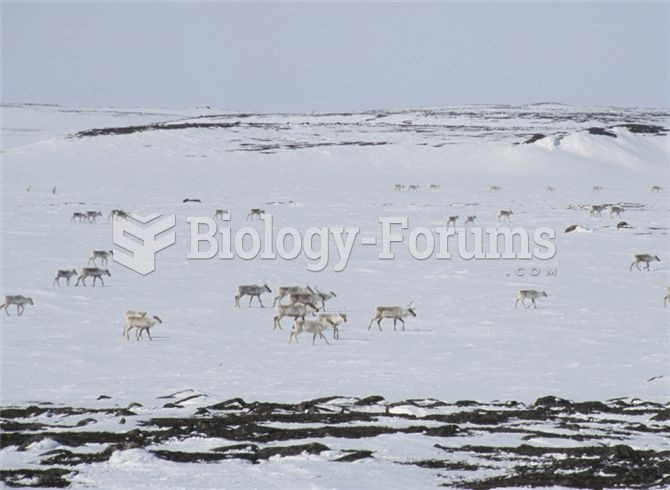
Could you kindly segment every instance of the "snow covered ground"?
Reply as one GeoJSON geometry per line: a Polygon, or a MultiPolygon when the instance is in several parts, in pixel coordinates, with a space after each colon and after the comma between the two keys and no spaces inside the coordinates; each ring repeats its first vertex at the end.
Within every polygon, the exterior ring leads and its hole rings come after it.
{"type": "MultiPolygon", "coordinates": [[[[538,105],[521,107],[493,106],[351,114],[259,115],[222,114],[212,110],[74,110],[53,106],[3,106],[2,201],[2,294],[22,294],[35,300],[22,317],[2,315],[2,406],[47,402],[76,407],[96,405],[98,395],[108,395],[110,407],[140,402],[146,411],[164,405],[155,397],[187,389],[204,395],[202,406],[230,398],[292,403],[323,396],[383,396],[390,401],[414,398],[531,402],[547,394],[580,401],[624,397],[664,403],[670,402],[670,332],[662,295],[670,282],[668,229],[670,148],[667,136],[643,133],[625,124],[670,125],[667,111],[538,105]],[[244,226],[263,227],[244,218],[253,206],[273,213],[275,227],[359,226],[363,236],[380,236],[379,216],[408,216],[410,226],[442,227],[450,215],[477,215],[477,226],[497,226],[498,209],[512,209],[514,226],[556,228],[556,256],[551,260],[417,260],[408,255],[406,242],[394,246],[395,260],[379,261],[380,248],[357,244],[345,271],[333,272],[334,246],[329,267],[316,274],[305,269],[310,260],[188,260],[188,216],[212,216],[218,207],[231,210],[233,232],[244,226]],[[144,277],[112,262],[105,287],[52,287],[55,270],[84,267],[93,249],[113,249],[109,211],[118,208],[142,214],[177,214],[177,244],[157,254],[157,271],[144,277]],[[281,331],[272,329],[272,309],[233,307],[237,285],[264,282],[271,286],[311,284],[337,293],[328,308],[349,314],[338,340],[312,345],[304,334],[299,345],[288,344],[289,320],[281,331]],[[394,332],[387,322],[383,332],[366,328],[378,304],[406,305],[414,300],[418,317],[407,319],[407,330],[394,332]],[[153,329],[154,341],[122,339],[123,312],[130,309],[158,314],[164,322],[153,329]],[[513,308],[518,289],[546,290],[536,309],[513,308]],[[589,216],[589,204],[623,204],[623,218],[589,216]],[[649,272],[628,271],[633,253],[658,255],[649,272]],[[139,126],[125,134],[72,137],[78,130],[139,126]],[[104,217],[92,224],[70,222],[73,211],[100,210],[104,217]],[[397,183],[422,185],[419,192],[393,192],[397,183]],[[536,132],[548,135],[532,144],[519,144],[536,132]],[[616,137],[589,133],[591,127],[607,128],[616,137]],[[563,233],[572,223],[588,229],[584,232],[563,233]],[[182,203],[183,198],[198,198],[202,203],[182,203]],[[536,278],[528,273],[533,265],[541,271],[536,278]],[[632,228],[615,228],[624,219],[632,228]]],[[[335,480],[317,481],[308,459],[289,473],[298,486],[337,487],[335,480]]],[[[284,486],[285,482],[257,474],[254,467],[226,487],[284,486]]],[[[378,475],[406,488],[420,469],[399,466],[378,475]]],[[[4,467],[19,467],[23,461],[11,447],[0,452],[4,467]]],[[[138,464],[142,456],[118,454],[108,465],[138,464]]],[[[79,483],[111,486],[110,479],[94,473],[79,483]]],[[[218,476],[206,471],[196,486],[218,486],[218,476]]],[[[161,471],[151,464],[138,470],[147,478],[161,471]]],[[[267,307],[274,295],[263,296],[267,307]]]]}

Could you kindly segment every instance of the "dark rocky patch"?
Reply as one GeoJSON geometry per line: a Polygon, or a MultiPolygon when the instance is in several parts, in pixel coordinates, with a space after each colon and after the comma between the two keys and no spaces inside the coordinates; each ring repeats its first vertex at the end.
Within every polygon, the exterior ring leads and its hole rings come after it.
{"type": "Polygon", "coordinates": [[[565,233],[569,233],[575,231],[578,227],[578,225],[571,225],[567,227],[566,226],[565,233]]]}
{"type": "Polygon", "coordinates": [[[617,135],[613,132],[601,127],[591,127],[587,129],[587,130],[589,134],[605,136],[616,138],[617,138],[617,135]]]}
{"type": "Polygon", "coordinates": [[[664,135],[668,132],[667,128],[658,125],[644,124],[620,124],[612,127],[623,127],[627,129],[633,133],[643,134],[664,135]]]}
{"type": "Polygon", "coordinates": [[[546,137],[546,135],[539,133],[536,133],[521,143],[524,144],[531,144],[542,139],[546,137]]]}
{"type": "Polygon", "coordinates": [[[0,480],[9,487],[61,488],[65,488],[70,486],[70,482],[63,477],[75,473],[71,470],[62,468],[50,468],[45,470],[37,469],[0,470],[0,480]],[[25,481],[30,479],[30,484],[25,481]]]}
{"type": "Polygon", "coordinates": [[[334,460],[340,462],[352,462],[357,461],[363,459],[372,458],[374,451],[366,450],[353,450],[349,453],[334,460]]]}

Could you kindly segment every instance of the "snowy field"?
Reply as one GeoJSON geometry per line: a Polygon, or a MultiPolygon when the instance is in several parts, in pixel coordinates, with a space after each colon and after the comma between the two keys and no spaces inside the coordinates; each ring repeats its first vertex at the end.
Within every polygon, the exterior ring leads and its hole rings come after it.
{"type": "MultiPolygon", "coordinates": [[[[212,110],[76,110],[53,106],[3,106],[2,201],[2,295],[22,294],[35,300],[19,318],[13,305],[2,317],[2,407],[48,403],[64,407],[110,408],[139,403],[138,418],[180,416],[231,398],[292,404],[320,397],[365,397],[376,394],[391,402],[415,399],[529,404],[548,395],[576,401],[624,399],[663,404],[670,402],[670,312],[663,305],[664,290],[670,283],[668,227],[670,150],[668,136],[638,125],[670,126],[670,115],[665,111],[537,105],[520,107],[486,106],[348,114],[267,115],[225,114],[212,110]],[[334,273],[335,249],[331,243],[330,263],[323,272],[309,272],[304,254],[293,260],[187,260],[190,215],[212,217],[216,209],[230,209],[232,233],[244,226],[263,227],[245,219],[250,208],[262,208],[273,215],[275,228],[291,226],[303,231],[312,226],[358,226],[361,230],[346,270],[334,273]],[[550,260],[416,260],[407,252],[407,242],[394,245],[395,260],[379,261],[380,247],[361,245],[361,236],[381,236],[380,216],[407,216],[411,228],[444,226],[448,217],[476,215],[476,226],[497,226],[499,209],[513,209],[512,224],[531,230],[544,226],[556,229],[556,256],[550,260]],[[55,270],[85,267],[93,249],[112,249],[112,223],[106,218],[112,209],[177,215],[177,244],[157,254],[156,271],[145,277],[110,261],[104,287],[52,287],[55,270]],[[307,284],[336,293],[327,310],[348,313],[338,339],[312,344],[308,333],[289,346],[290,320],[273,331],[271,302],[277,287],[307,284]],[[164,321],[152,330],[153,341],[122,338],[123,314],[128,309],[150,312],[164,321]],[[413,300],[418,317],[407,319],[406,331],[393,331],[391,320],[367,330],[376,305],[406,305],[413,300]],[[263,296],[265,307],[233,307],[237,285],[265,283],[274,291],[263,296]],[[518,289],[546,290],[536,309],[513,308],[518,289]],[[660,256],[649,271],[628,271],[634,253],[660,256]],[[621,217],[591,216],[586,205],[621,205],[625,210],[621,217]],[[162,396],[179,392],[201,395],[174,409],[164,409],[162,396]],[[72,212],[102,211],[97,223],[71,223],[72,212]],[[419,192],[393,191],[395,184],[420,184],[419,192]],[[92,129],[132,126],[132,131],[86,132],[92,129]],[[537,132],[547,136],[532,143],[520,144],[537,132]],[[579,225],[583,231],[563,233],[568,225],[579,225]],[[198,198],[202,203],[182,203],[185,198],[198,198]],[[605,136],[587,128],[607,128],[605,136]],[[616,229],[624,219],[631,227],[616,229]]],[[[164,462],[142,448],[119,451],[103,462],[75,466],[79,474],[68,479],[82,486],[125,487],[139,477],[143,486],[350,488],[438,486],[440,470],[394,464],[413,453],[417,459],[437,458],[433,445],[451,443],[384,435],[377,457],[341,467],[319,454],[270,459],[260,467],[236,460],[207,465],[164,462]]],[[[2,445],[2,468],[39,468],[40,454],[61,447],[52,440],[24,452],[2,445]]],[[[670,450],[657,435],[641,433],[623,439],[635,449],[670,450]]],[[[96,430],[126,431],[138,426],[131,414],[123,427],[113,415],[95,425],[96,430]]],[[[233,443],[181,439],[182,451],[201,451],[233,443]]],[[[502,437],[495,444],[517,446],[521,441],[502,437]]],[[[37,414],[24,420],[43,423],[37,414]]],[[[332,437],[322,443],[333,449],[332,437]]]]}

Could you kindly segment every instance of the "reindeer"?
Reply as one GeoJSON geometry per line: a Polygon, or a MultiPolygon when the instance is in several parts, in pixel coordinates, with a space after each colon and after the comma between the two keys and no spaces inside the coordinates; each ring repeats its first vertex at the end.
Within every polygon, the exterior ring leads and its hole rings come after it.
{"type": "Polygon", "coordinates": [[[138,342],[145,330],[152,341],[150,329],[157,324],[162,323],[162,321],[159,317],[155,315],[150,318],[146,317],[146,313],[142,317],[132,317],[130,318],[126,317],[126,324],[124,327],[124,334],[129,341],[129,332],[134,328],[137,330],[136,335],[136,339],[138,342]]]}
{"type": "Polygon", "coordinates": [[[294,305],[282,305],[280,304],[275,307],[275,315],[273,319],[274,323],[273,330],[277,328],[282,329],[280,322],[282,318],[287,316],[295,319],[300,318],[304,320],[307,314],[315,314],[318,310],[309,305],[301,304],[299,303],[294,305]]]}
{"type": "Polygon", "coordinates": [[[457,215],[455,216],[450,216],[448,217],[447,226],[451,226],[452,225],[455,227],[459,218],[459,216],[457,215]]]}
{"type": "Polygon", "coordinates": [[[606,210],[608,206],[606,205],[592,205],[590,209],[590,216],[593,217],[600,217],[602,211],[606,210]]]}
{"type": "Polygon", "coordinates": [[[86,220],[90,223],[95,223],[97,217],[102,217],[102,213],[98,211],[87,211],[85,214],[86,220]]]}
{"type": "Polygon", "coordinates": [[[504,218],[506,221],[511,222],[511,217],[514,213],[510,210],[499,210],[498,214],[498,218],[499,222],[502,222],[504,218]]]}
{"type": "Polygon", "coordinates": [[[9,305],[16,305],[18,317],[22,315],[25,309],[25,305],[34,305],[32,298],[21,296],[23,295],[6,295],[4,303],[0,306],[0,310],[4,308],[7,315],[10,316],[8,311],[9,305]]]}
{"type": "Polygon", "coordinates": [[[342,323],[347,322],[347,313],[319,313],[318,318],[324,322],[325,325],[330,324],[333,329],[333,339],[339,339],[339,327],[342,323]]]}
{"type": "Polygon", "coordinates": [[[108,257],[113,257],[113,251],[111,250],[105,251],[107,250],[93,250],[91,257],[89,259],[88,264],[97,265],[95,260],[100,259],[101,261],[101,265],[106,265],[108,262],[108,257]]]}
{"type": "Polygon", "coordinates": [[[247,220],[253,220],[255,216],[257,219],[261,219],[261,218],[265,213],[266,212],[262,209],[256,208],[252,208],[249,212],[247,216],[247,220]]]}
{"type": "Polygon", "coordinates": [[[318,290],[318,286],[315,288],[319,301],[320,299],[321,305],[321,309],[325,309],[325,302],[337,297],[336,293],[334,291],[324,292],[318,290]]]}
{"type": "Polygon", "coordinates": [[[475,222],[475,219],[478,217],[474,215],[472,216],[467,216],[465,222],[465,227],[472,226],[474,226],[475,222]]]}
{"type": "Polygon", "coordinates": [[[286,287],[286,286],[278,288],[278,293],[273,302],[273,308],[277,303],[281,303],[281,301],[285,296],[289,296],[295,294],[313,294],[316,292],[308,285],[304,288],[297,286],[286,287]]]}
{"type": "Polygon", "coordinates": [[[215,212],[214,216],[214,220],[218,220],[223,221],[225,217],[230,215],[229,211],[227,210],[221,209],[217,209],[215,212]]]}
{"type": "Polygon", "coordinates": [[[250,296],[249,307],[251,307],[251,304],[254,297],[257,298],[262,308],[264,308],[261,298],[261,294],[266,292],[271,293],[272,291],[265,283],[262,285],[242,285],[238,287],[238,291],[235,297],[235,306],[240,308],[239,300],[244,296],[250,296]]]}
{"type": "Polygon", "coordinates": [[[114,209],[112,210],[111,210],[108,216],[108,221],[112,220],[116,221],[118,219],[127,219],[131,216],[126,212],[120,209],[114,209]]]}
{"type": "Polygon", "coordinates": [[[440,189],[440,185],[438,184],[431,184],[429,188],[430,191],[439,191],[440,189]]]}
{"type": "Polygon", "coordinates": [[[313,333],[313,341],[312,343],[314,346],[316,337],[318,336],[326,342],[327,345],[329,343],[323,334],[322,331],[331,326],[319,319],[313,320],[306,320],[298,318],[294,322],[289,339],[289,345],[294,337],[298,344],[298,336],[302,331],[313,333]]]}
{"type": "Polygon", "coordinates": [[[102,276],[106,275],[112,277],[108,269],[100,269],[96,267],[86,267],[82,269],[75,286],[78,286],[81,281],[83,285],[86,288],[85,279],[88,277],[93,277],[93,286],[95,287],[96,278],[97,280],[98,278],[104,287],[104,282],[102,276]]]}
{"type": "Polygon", "coordinates": [[[61,278],[65,278],[67,286],[69,286],[71,278],[76,276],[78,275],[77,270],[73,269],[71,270],[58,270],[55,278],[52,285],[56,285],[60,286],[59,279],[61,278]]]}
{"type": "Polygon", "coordinates": [[[492,192],[498,192],[502,190],[502,187],[495,185],[494,185],[490,187],[489,191],[492,192]]]}
{"type": "Polygon", "coordinates": [[[629,271],[632,271],[633,266],[636,266],[638,270],[642,270],[639,265],[642,262],[647,263],[645,268],[648,272],[650,269],[650,262],[656,261],[660,262],[660,258],[658,256],[654,256],[649,254],[636,254],[633,261],[630,266],[629,271]]]}
{"type": "Polygon", "coordinates": [[[375,311],[375,315],[371,320],[368,329],[369,331],[373,322],[376,320],[380,331],[382,331],[381,322],[382,318],[392,318],[394,321],[394,332],[396,329],[397,320],[401,322],[403,327],[402,330],[405,331],[405,323],[404,318],[410,315],[414,317],[417,317],[411,301],[407,308],[402,308],[398,306],[378,306],[375,311]]]}
{"type": "Polygon", "coordinates": [[[394,187],[394,191],[404,191],[405,189],[405,185],[401,184],[396,184],[394,187]]]}
{"type": "Polygon", "coordinates": [[[661,193],[659,192],[663,191],[663,187],[662,186],[654,185],[651,190],[653,191],[651,192],[656,192],[661,193]]]}
{"type": "Polygon", "coordinates": [[[556,189],[552,186],[547,186],[545,190],[545,192],[554,192],[556,189]]]}
{"type": "Polygon", "coordinates": [[[527,310],[532,305],[535,309],[537,308],[535,300],[541,297],[548,297],[547,293],[543,291],[531,290],[520,290],[517,295],[515,303],[515,309],[517,309],[519,301],[527,310]],[[531,302],[531,305],[526,305],[525,300],[530,298],[531,302]]]}
{"type": "Polygon", "coordinates": [[[82,212],[74,212],[72,216],[71,221],[72,222],[76,221],[81,223],[82,222],[86,219],[86,213],[82,212]]]}
{"type": "Polygon", "coordinates": [[[605,189],[601,186],[595,185],[592,188],[592,192],[596,192],[595,193],[603,191],[605,189]]]}
{"type": "Polygon", "coordinates": [[[616,217],[621,217],[621,214],[626,210],[622,207],[614,205],[611,205],[610,208],[610,217],[611,217],[615,214],[618,216],[616,217]]]}
{"type": "Polygon", "coordinates": [[[408,191],[415,191],[415,192],[420,190],[420,185],[416,184],[412,184],[408,186],[408,191]]]}

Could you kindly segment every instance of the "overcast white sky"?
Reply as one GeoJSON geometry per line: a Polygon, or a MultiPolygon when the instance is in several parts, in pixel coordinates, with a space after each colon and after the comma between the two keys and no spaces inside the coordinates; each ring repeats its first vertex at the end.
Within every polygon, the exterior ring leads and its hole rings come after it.
{"type": "Polygon", "coordinates": [[[670,12],[668,3],[543,3],[320,4],[125,3],[3,3],[2,8],[2,102],[34,102],[81,106],[210,106],[223,109],[257,111],[324,111],[437,106],[473,103],[525,103],[553,101],[577,105],[603,105],[665,107],[670,106],[670,12]]]}

